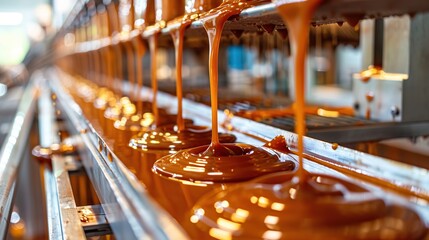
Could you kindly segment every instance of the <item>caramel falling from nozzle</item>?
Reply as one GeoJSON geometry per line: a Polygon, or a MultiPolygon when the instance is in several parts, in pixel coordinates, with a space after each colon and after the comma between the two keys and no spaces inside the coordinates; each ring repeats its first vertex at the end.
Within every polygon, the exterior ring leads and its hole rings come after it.
{"type": "Polygon", "coordinates": [[[157,51],[158,37],[158,33],[154,33],[149,39],[149,45],[151,57],[151,81],[153,94],[152,99],[152,110],[154,117],[156,126],[157,124],[158,126],[160,121],[159,117],[159,113],[157,105],[157,93],[158,89],[157,84],[157,75],[156,70],[157,72],[157,66],[156,62],[157,58],[156,59],[157,51]]]}
{"type": "Polygon", "coordinates": [[[308,0],[306,1],[292,2],[278,1],[274,1],[281,16],[287,26],[291,45],[291,50],[294,62],[295,82],[295,98],[296,96],[295,105],[295,131],[298,136],[298,146],[299,168],[297,173],[300,180],[300,182],[305,182],[305,171],[303,167],[303,158],[304,144],[303,137],[305,133],[305,111],[304,113],[305,105],[305,64],[309,40],[309,33],[312,16],[316,8],[323,0],[308,0]]]}

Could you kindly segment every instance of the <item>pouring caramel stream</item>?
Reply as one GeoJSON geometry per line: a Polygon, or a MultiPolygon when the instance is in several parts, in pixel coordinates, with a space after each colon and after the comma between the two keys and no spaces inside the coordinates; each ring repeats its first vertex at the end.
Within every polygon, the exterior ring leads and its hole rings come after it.
{"type": "Polygon", "coordinates": [[[157,105],[157,94],[158,90],[157,81],[157,57],[156,59],[158,44],[158,34],[160,33],[155,33],[147,40],[149,41],[149,45],[151,60],[151,79],[152,95],[153,93],[152,100],[152,112],[154,116],[156,126],[157,125],[159,125],[160,121],[159,117],[159,113],[157,105]]]}
{"type": "Polygon", "coordinates": [[[250,6],[245,1],[233,0],[226,0],[218,7],[213,9],[202,16],[201,20],[208,36],[209,44],[209,69],[210,91],[212,122],[212,138],[210,146],[200,155],[207,156],[213,156],[217,157],[222,156],[231,156],[243,154],[243,151],[232,145],[221,144],[219,140],[218,125],[218,62],[220,42],[223,28],[226,21],[231,17],[240,13],[241,11],[250,6]]]}
{"type": "Polygon", "coordinates": [[[313,13],[322,0],[308,0],[306,1],[302,1],[287,3],[289,1],[276,1],[276,6],[282,18],[287,25],[290,38],[291,50],[294,64],[295,82],[295,95],[296,99],[295,104],[295,130],[298,136],[298,150],[299,164],[300,164],[298,172],[299,179],[305,181],[305,172],[303,166],[303,158],[304,144],[303,139],[306,130],[305,117],[305,62],[307,54],[307,50],[309,41],[309,28],[313,13]]]}
{"type": "Polygon", "coordinates": [[[183,48],[184,32],[186,28],[190,25],[191,21],[182,21],[177,29],[172,29],[170,33],[173,39],[175,50],[176,72],[176,86],[177,108],[177,127],[179,132],[185,130],[185,125],[183,117],[183,87],[182,74],[183,52],[183,48]]]}

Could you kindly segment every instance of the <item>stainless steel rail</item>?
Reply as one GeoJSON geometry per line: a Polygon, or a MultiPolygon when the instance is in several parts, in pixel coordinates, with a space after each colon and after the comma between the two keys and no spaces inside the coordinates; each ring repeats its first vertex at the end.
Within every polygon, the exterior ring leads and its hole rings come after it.
{"type": "Polygon", "coordinates": [[[429,121],[422,122],[408,122],[380,123],[361,126],[354,126],[340,127],[321,129],[317,129],[309,131],[308,135],[313,138],[320,139],[327,142],[352,143],[370,141],[377,141],[395,138],[410,138],[429,135],[429,121]]]}
{"type": "MultiPolygon", "coordinates": [[[[50,239],[62,239],[62,228],[59,205],[59,201],[58,197],[56,180],[53,173],[48,167],[43,170],[46,198],[47,219],[48,225],[48,235],[50,239]]],[[[41,96],[38,102],[39,112],[38,116],[39,120],[39,140],[40,146],[44,147],[48,147],[55,143],[59,143],[59,137],[53,133],[56,131],[53,128],[56,126],[53,124],[54,120],[54,112],[50,98],[49,89],[46,88],[46,79],[44,79],[44,83],[45,87],[41,89],[41,96]]]]}
{"type": "MultiPolygon", "coordinates": [[[[64,158],[59,155],[52,155],[52,169],[44,168],[44,178],[46,197],[49,239],[86,239],[78,214],[77,209],[72,190],[68,172],[64,164],[64,158]]],[[[48,86],[47,80],[43,77],[41,80],[40,96],[38,104],[39,108],[39,116],[40,146],[49,148],[53,144],[60,143],[57,126],[55,122],[55,111],[51,97],[51,92],[48,86]]]]}
{"type": "Polygon", "coordinates": [[[24,151],[26,150],[27,142],[35,112],[35,105],[37,97],[36,85],[37,77],[33,77],[26,88],[20,103],[11,128],[9,134],[8,134],[0,152],[0,238],[4,239],[9,225],[9,220],[11,212],[11,208],[15,189],[15,182],[18,170],[24,151]]]}

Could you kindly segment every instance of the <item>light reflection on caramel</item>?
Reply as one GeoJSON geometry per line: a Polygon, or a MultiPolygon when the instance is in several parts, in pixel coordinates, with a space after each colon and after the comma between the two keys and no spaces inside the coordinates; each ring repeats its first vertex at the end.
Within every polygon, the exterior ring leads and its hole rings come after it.
{"type": "MultiPolygon", "coordinates": [[[[423,222],[415,212],[407,208],[388,203],[366,189],[356,184],[332,176],[312,174],[304,170],[303,163],[305,120],[304,85],[305,62],[308,40],[308,30],[313,11],[321,1],[317,0],[305,1],[276,1],[277,7],[289,30],[295,69],[295,85],[296,89],[295,114],[296,131],[298,139],[299,172],[294,174],[286,173],[272,174],[238,186],[234,186],[229,189],[212,193],[199,200],[185,224],[193,238],[238,239],[287,239],[325,239],[329,238],[350,239],[376,239],[385,238],[387,231],[391,239],[398,239],[409,238],[414,239],[422,237],[426,230],[423,222]]],[[[274,148],[280,147],[289,150],[285,143],[280,141],[276,144],[267,144],[274,148]]]]}
{"type": "Polygon", "coordinates": [[[153,171],[166,177],[171,177],[177,179],[192,181],[210,181],[219,182],[238,181],[250,179],[267,173],[279,171],[290,171],[295,169],[294,158],[288,155],[281,155],[267,148],[260,148],[245,144],[238,143],[236,144],[223,144],[235,151],[240,151],[240,155],[232,155],[228,157],[222,156],[208,156],[204,154],[205,149],[207,145],[179,152],[162,158],[154,164],[153,171]]]}
{"type": "Polygon", "coordinates": [[[214,192],[205,196],[197,203],[188,219],[191,228],[196,226],[198,231],[191,231],[193,238],[205,239],[211,237],[222,240],[224,235],[236,239],[257,239],[277,236],[276,239],[385,239],[388,231],[388,239],[420,239],[426,231],[425,225],[416,213],[410,209],[387,202],[363,187],[339,178],[318,174],[310,174],[303,184],[292,174],[278,173],[265,176],[243,184],[231,187],[226,190],[214,192]]]}

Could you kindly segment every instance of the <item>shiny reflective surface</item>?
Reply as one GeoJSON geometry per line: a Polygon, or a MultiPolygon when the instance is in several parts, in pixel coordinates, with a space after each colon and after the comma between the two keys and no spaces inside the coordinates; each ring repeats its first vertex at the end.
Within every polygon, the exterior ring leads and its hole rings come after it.
{"type": "Polygon", "coordinates": [[[233,153],[229,157],[222,153],[220,157],[215,155],[209,156],[204,154],[207,146],[203,146],[190,149],[186,151],[181,151],[175,154],[164,157],[155,163],[153,168],[154,172],[170,178],[192,181],[198,181],[202,182],[207,181],[222,182],[246,180],[265,174],[278,171],[290,171],[295,169],[294,158],[289,155],[282,155],[268,149],[255,147],[247,144],[236,143],[238,144],[222,144],[230,149],[233,153]]]}
{"type": "MultiPolygon", "coordinates": [[[[171,151],[185,149],[198,146],[210,144],[211,140],[211,130],[204,126],[198,126],[190,124],[187,124],[187,127],[179,132],[177,125],[173,125],[162,127],[160,127],[155,130],[149,131],[145,131],[140,133],[130,140],[130,147],[137,149],[146,150],[150,149],[155,150],[169,150],[171,151]]],[[[232,142],[236,140],[235,136],[230,134],[220,133],[220,141],[225,143],[232,142]]]]}
{"type": "MultiPolygon", "coordinates": [[[[37,92],[35,88],[34,79],[28,85],[22,97],[9,132],[4,141],[1,147],[0,152],[0,209],[0,238],[6,238],[9,224],[9,217],[13,207],[13,198],[15,191],[16,181],[18,169],[21,160],[24,159],[23,155],[26,150],[28,138],[35,113],[36,105],[37,92]]],[[[42,76],[38,75],[39,81],[42,76]]],[[[37,78],[34,75],[33,78],[37,78]]]]}
{"type": "Polygon", "coordinates": [[[326,175],[310,174],[303,184],[292,174],[278,173],[256,179],[252,182],[239,185],[226,190],[207,195],[197,203],[188,221],[198,228],[193,238],[236,239],[332,239],[332,236],[336,239],[420,239],[426,232],[425,224],[415,212],[405,207],[389,203],[366,189],[360,186],[342,179],[326,175]]]}

